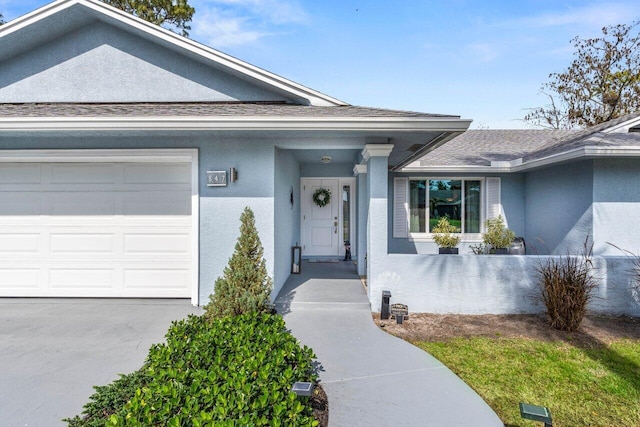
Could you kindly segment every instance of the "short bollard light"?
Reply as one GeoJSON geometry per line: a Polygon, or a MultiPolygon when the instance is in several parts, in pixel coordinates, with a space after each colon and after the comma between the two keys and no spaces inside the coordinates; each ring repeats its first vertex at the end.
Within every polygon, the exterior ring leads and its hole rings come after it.
{"type": "Polygon", "coordinates": [[[544,427],[552,427],[552,420],[550,412],[548,408],[540,406],[532,405],[524,403],[519,403],[520,413],[522,418],[525,419],[542,422],[544,423],[544,427]]]}
{"type": "Polygon", "coordinates": [[[313,383],[309,382],[295,382],[292,387],[291,391],[292,391],[299,397],[310,397],[314,388],[313,383]]]}

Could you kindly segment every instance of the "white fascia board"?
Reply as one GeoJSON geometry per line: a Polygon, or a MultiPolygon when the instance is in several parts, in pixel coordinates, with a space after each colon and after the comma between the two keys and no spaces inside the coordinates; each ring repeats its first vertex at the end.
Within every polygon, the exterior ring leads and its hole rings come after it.
{"type": "Polygon", "coordinates": [[[235,117],[231,116],[219,117],[191,117],[177,116],[175,117],[116,117],[112,118],[98,117],[68,117],[44,118],[40,117],[0,118],[0,131],[26,132],[91,130],[95,131],[134,130],[310,130],[381,131],[403,132],[457,130],[466,125],[466,121],[457,119],[407,118],[373,118],[369,117],[339,118],[314,117],[310,118],[294,117],[235,117]]]}
{"type": "Polygon", "coordinates": [[[60,162],[69,163],[81,162],[86,163],[102,163],[106,162],[133,163],[141,162],[152,163],[194,162],[198,157],[198,149],[172,149],[59,149],[37,150],[0,150],[0,163],[27,163],[39,162],[56,163],[60,162]]]}
{"type": "Polygon", "coordinates": [[[293,97],[307,99],[311,105],[320,106],[341,106],[349,104],[294,82],[199,43],[106,4],[97,0],[60,0],[44,6],[4,25],[0,26],[0,36],[14,32],[76,4],[80,4],[99,13],[152,36],[186,50],[196,55],[221,65],[229,69],[262,82],[267,85],[288,93],[293,97]]]}
{"type": "Polygon", "coordinates": [[[56,13],[74,4],[81,2],[81,0],[59,0],[47,4],[35,10],[8,22],[0,26],[0,37],[10,34],[56,13]]]}
{"type": "Polygon", "coordinates": [[[539,159],[533,160],[511,168],[511,171],[515,172],[525,170],[542,167],[568,161],[581,159],[615,157],[640,157],[640,146],[625,146],[609,147],[587,146],[539,159]]]}
{"type": "Polygon", "coordinates": [[[522,162],[522,158],[512,160],[508,166],[505,162],[500,162],[498,166],[465,166],[461,165],[447,166],[417,166],[413,164],[408,167],[402,168],[400,172],[432,172],[455,173],[471,173],[475,172],[492,173],[505,173],[520,172],[564,162],[569,161],[583,159],[617,157],[640,157],[640,146],[624,146],[610,147],[586,146],[543,158],[534,160],[527,162],[522,162]]]}
{"type": "Polygon", "coordinates": [[[410,165],[400,169],[399,172],[406,173],[424,173],[422,172],[435,173],[459,174],[478,173],[505,173],[512,172],[511,168],[503,167],[479,166],[448,165],[444,166],[420,166],[410,165]]]}
{"type": "Polygon", "coordinates": [[[635,126],[640,125],[640,116],[624,122],[612,127],[606,129],[600,132],[607,134],[612,133],[628,133],[629,129],[630,128],[635,126]]]}

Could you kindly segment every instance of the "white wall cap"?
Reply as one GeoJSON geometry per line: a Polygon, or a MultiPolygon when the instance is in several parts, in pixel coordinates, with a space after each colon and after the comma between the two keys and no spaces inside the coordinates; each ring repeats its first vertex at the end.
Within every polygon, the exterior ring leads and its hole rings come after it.
{"type": "Polygon", "coordinates": [[[362,152],[363,159],[366,161],[371,157],[388,157],[395,146],[392,144],[367,144],[362,152]]]}
{"type": "Polygon", "coordinates": [[[355,176],[359,175],[360,174],[366,174],[367,172],[367,165],[365,164],[356,164],[353,169],[354,175],[355,176]]]}

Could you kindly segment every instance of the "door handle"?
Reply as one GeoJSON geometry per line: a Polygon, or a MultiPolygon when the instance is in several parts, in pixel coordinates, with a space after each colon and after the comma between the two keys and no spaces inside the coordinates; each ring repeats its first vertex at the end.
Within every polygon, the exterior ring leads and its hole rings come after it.
{"type": "Polygon", "coordinates": [[[334,233],[337,234],[337,230],[338,222],[336,221],[334,221],[334,233]]]}

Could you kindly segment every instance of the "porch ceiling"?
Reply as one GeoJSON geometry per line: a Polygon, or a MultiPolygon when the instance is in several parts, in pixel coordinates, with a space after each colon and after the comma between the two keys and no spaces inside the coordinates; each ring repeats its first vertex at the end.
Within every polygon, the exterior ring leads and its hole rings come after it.
{"type": "Polygon", "coordinates": [[[331,157],[331,163],[355,163],[358,161],[358,157],[361,152],[361,149],[308,149],[306,150],[293,150],[293,156],[300,164],[307,163],[312,164],[316,163],[320,165],[322,156],[327,156],[331,157]]]}

